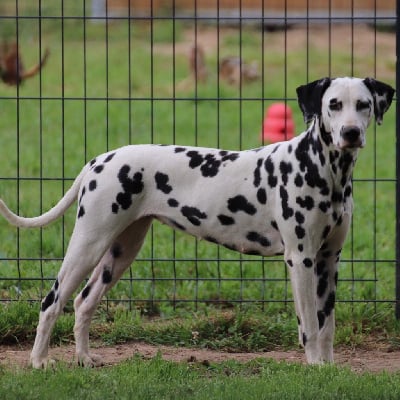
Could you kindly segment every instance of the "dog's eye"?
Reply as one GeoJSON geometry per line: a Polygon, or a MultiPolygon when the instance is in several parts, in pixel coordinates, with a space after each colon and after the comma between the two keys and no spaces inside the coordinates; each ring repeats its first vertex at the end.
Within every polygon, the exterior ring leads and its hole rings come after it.
{"type": "Polygon", "coordinates": [[[356,110],[359,111],[365,110],[370,108],[370,102],[366,101],[364,101],[358,100],[356,106],[356,110]]]}
{"type": "Polygon", "coordinates": [[[336,99],[332,99],[329,105],[329,109],[333,111],[340,111],[342,108],[342,102],[336,100],[336,99]]]}

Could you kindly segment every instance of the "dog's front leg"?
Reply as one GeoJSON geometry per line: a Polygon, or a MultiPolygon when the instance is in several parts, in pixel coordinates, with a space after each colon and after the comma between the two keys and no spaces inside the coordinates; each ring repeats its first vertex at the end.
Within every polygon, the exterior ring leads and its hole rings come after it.
{"type": "Polygon", "coordinates": [[[334,242],[330,247],[327,242],[321,249],[317,255],[316,270],[316,294],[317,312],[319,327],[319,345],[322,362],[333,362],[333,346],[335,327],[335,306],[337,279],[337,274],[340,250],[334,242]]]}
{"type": "Polygon", "coordinates": [[[295,305],[299,326],[299,335],[300,343],[305,349],[307,362],[311,364],[318,364],[322,362],[318,340],[318,336],[319,330],[315,297],[315,274],[314,270],[315,262],[314,258],[308,257],[304,257],[303,254],[285,254],[285,260],[289,269],[291,278],[292,288],[295,305]]]}
{"type": "Polygon", "coordinates": [[[342,217],[341,221],[332,232],[327,241],[323,244],[318,252],[316,259],[316,266],[315,270],[317,282],[316,283],[316,295],[317,311],[319,326],[319,344],[321,357],[322,361],[329,362],[333,362],[333,346],[335,327],[335,308],[336,294],[338,275],[338,267],[340,258],[341,250],[349,228],[350,222],[350,215],[346,213],[342,217]]]}

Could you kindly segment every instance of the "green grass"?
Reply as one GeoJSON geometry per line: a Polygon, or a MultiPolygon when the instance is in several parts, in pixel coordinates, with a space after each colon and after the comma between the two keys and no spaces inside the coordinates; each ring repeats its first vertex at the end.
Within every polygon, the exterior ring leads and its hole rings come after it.
{"type": "Polygon", "coordinates": [[[50,370],[44,371],[8,370],[0,370],[0,392],[3,400],[20,399],[60,399],[82,398],[93,399],[175,399],[179,398],[204,399],[316,399],[397,399],[400,394],[400,376],[393,374],[367,374],[357,375],[349,370],[332,366],[316,367],[306,367],[264,360],[257,360],[244,364],[234,362],[206,365],[198,363],[180,364],[164,361],[157,357],[149,361],[143,361],[138,356],[115,367],[98,369],[81,369],[59,366],[56,371],[50,370]]]}

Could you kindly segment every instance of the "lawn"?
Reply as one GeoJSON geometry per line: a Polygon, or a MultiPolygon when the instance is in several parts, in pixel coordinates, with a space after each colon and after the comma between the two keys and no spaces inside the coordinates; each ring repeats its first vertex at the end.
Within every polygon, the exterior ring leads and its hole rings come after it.
{"type": "Polygon", "coordinates": [[[181,399],[189,398],[199,400],[204,399],[316,399],[397,399],[400,394],[400,376],[382,373],[377,375],[370,374],[358,375],[346,369],[339,369],[333,366],[317,367],[305,367],[262,360],[257,360],[244,364],[229,362],[219,364],[203,365],[199,363],[179,364],[163,361],[159,357],[144,361],[139,356],[116,367],[97,369],[72,369],[62,365],[55,371],[42,371],[0,370],[0,392],[3,400],[20,399],[54,399],[55,394],[59,400],[75,398],[98,399],[181,399]]]}

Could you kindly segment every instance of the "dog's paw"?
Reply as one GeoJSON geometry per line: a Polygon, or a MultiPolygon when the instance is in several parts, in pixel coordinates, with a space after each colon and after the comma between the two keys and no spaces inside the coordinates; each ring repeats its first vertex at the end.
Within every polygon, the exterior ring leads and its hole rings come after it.
{"type": "Polygon", "coordinates": [[[82,354],[78,355],[77,359],[78,361],[78,365],[85,367],[96,367],[104,365],[103,359],[100,355],[92,354],[94,353],[90,353],[88,354],[82,354]]]}
{"type": "Polygon", "coordinates": [[[42,358],[35,358],[31,357],[30,361],[30,365],[35,369],[46,369],[50,368],[54,369],[56,364],[56,361],[52,359],[42,358]]]}

